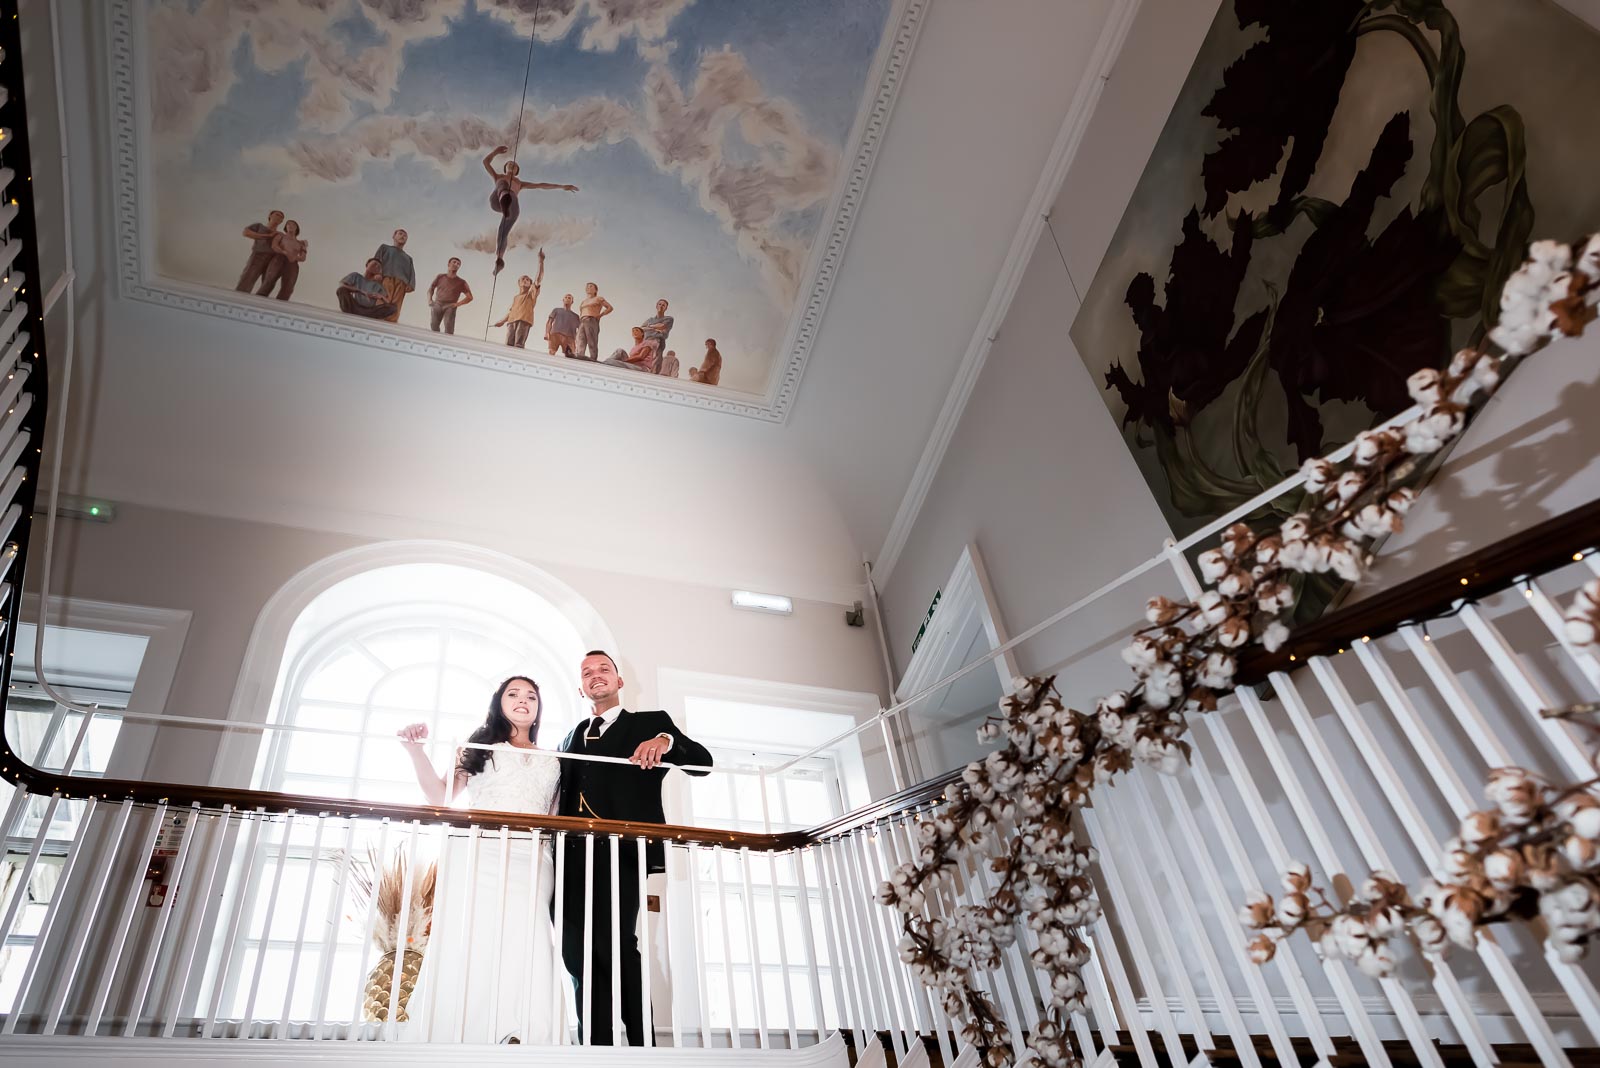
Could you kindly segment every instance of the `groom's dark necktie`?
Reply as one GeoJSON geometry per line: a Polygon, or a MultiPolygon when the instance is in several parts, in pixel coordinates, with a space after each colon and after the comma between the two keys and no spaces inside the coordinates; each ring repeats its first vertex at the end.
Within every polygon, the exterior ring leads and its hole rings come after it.
{"type": "Polygon", "coordinates": [[[601,738],[604,721],[603,716],[596,716],[591,719],[588,725],[584,738],[586,743],[591,743],[597,741],[601,738]]]}

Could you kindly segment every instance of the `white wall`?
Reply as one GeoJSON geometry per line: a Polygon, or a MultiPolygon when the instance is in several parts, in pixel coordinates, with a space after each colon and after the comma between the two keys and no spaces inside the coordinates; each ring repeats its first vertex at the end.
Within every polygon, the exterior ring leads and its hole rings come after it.
{"type": "MultiPolygon", "coordinates": [[[[1091,380],[1068,335],[1080,292],[1092,277],[1218,4],[1144,0],[1051,213],[1051,230],[1040,239],[908,540],[881,592],[897,672],[902,669],[929,602],[967,541],[976,541],[985,559],[1001,613],[1011,632],[1019,632],[1156,552],[1170,533],[1100,397],[1101,383],[1091,380]]],[[[1095,642],[1086,633],[1037,648],[1033,667],[1095,642]]],[[[1094,615],[1120,627],[1130,602],[1124,598],[1094,615]]]]}
{"type": "MultiPolygon", "coordinates": [[[[194,614],[166,710],[174,714],[226,718],[251,634],[264,603],[296,573],[323,558],[368,541],[356,536],[125,505],[111,524],[63,521],[53,595],[188,610],[194,614]]],[[[657,702],[657,672],[669,668],[878,694],[885,688],[872,628],[846,626],[842,605],[801,600],[787,618],[732,609],[727,588],[648,578],[539,560],[510,537],[477,542],[541,566],[584,596],[610,627],[627,674],[629,703],[641,708],[657,702]]],[[[167,728],[156,746],[145,777],[163,781],[207,781],[217,738],[215,731],[167,728]]],[[[418,536],[403,522],[390,526],[393,538],[418,536]]]]}
{"type": "Polygon", "coordinates": [[[1594,416],[1600,401],[1600,326],[1593,326],[1581,339],[1559,339],[1519,365],[1481,412],[1423,491],[1402,532],[1383,543],[1372,573],[1355,592],[1356,600],[1600,498],[1600,423],[1594,416]]]}

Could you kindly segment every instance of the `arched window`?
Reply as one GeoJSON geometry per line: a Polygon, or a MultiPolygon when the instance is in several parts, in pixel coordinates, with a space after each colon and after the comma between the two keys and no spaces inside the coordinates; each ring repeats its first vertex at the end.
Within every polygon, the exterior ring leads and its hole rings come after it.
{"type": "Polygon", "coordinates": [[[597,640],[593,625],[581,629],[553,599],[502,572],[458,563],[417,560],[370,567],[328,584],[308,599],[287,630],[269,714],[272,721],[291,729],[271,731],[257,754],[254,782],[258,788],[320,796],[358,797],[365,800],[415,802],[420,799],[411,763],[393,734],[405,724],[425,722],[436,745],[431,751],[434,765],[442,770],[451,761],[452,742],[463,740],[484,719],[493,691],[508,675],[527,674],[539,682],[544,706],[539,743],[553,748],[578,719],[577,670],[582,654],[597,640]]]}

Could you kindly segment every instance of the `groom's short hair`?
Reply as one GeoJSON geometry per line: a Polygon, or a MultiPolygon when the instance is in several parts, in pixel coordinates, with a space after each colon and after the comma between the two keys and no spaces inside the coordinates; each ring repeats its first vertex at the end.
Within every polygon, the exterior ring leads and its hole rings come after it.
{"type": "Polygon", "coordinates": [[[614,671],[619,671],[615,658],[607,651],[600,649],[592,649],[585,654],[585,659],[594,656],[603,656],[610,660],[614,671]]]}

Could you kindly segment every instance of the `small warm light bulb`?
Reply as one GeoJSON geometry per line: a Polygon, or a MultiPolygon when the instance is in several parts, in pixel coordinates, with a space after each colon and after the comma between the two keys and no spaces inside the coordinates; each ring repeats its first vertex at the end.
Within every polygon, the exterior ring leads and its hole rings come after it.
{"type": "Polygon", "coordinates": [[[1459,581],[1461,585],[1465,586],[1468,585],[1468,580],[1466,577],[1462,577],[1459,581]]]}
{"type": "Polygon", "coordinates": [[[1370,636],[1363,636],[1361,639],[1362,643],[1370,643],[1370,636]]]}

